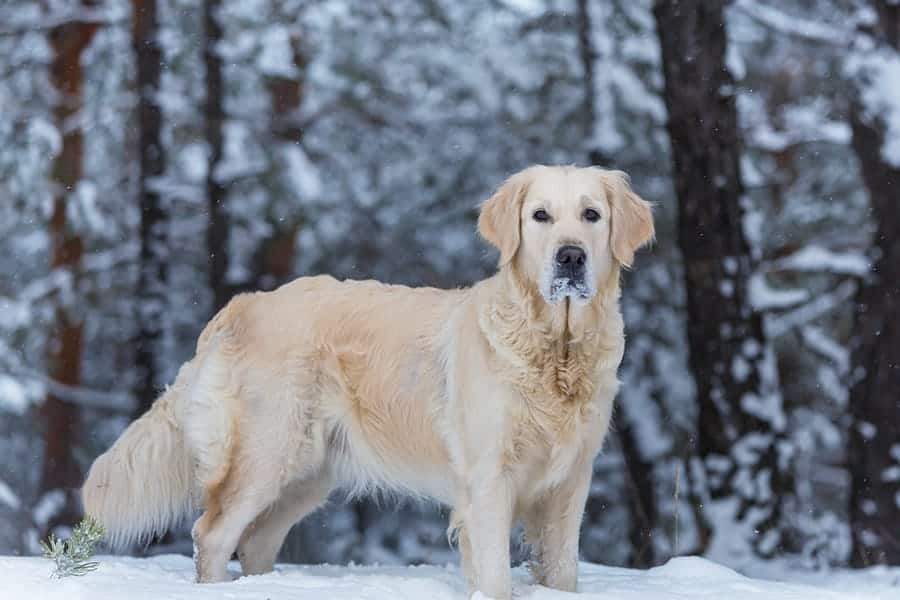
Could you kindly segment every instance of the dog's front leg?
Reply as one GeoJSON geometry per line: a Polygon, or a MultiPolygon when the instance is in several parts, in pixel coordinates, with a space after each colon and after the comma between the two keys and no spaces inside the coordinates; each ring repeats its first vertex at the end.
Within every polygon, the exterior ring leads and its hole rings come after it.
{"type": "Polygon", "coordinates": [[[532,571],[538,583],[556,589],[572,592],[576,591],[579,536],[583,513],[593,471],[591,460],[575,469],[567,481],[550,492],[544,503],[533,512],[530,518],[537,520],[526,524],[527,530],[535,532],[538,538],[533,547],[538,551],[532,560],[532,571]]]}
{"type": "Polygon", "coordinates": [[[471,546],[475,579],[477,589],[488,597],[504,600],[511,598],[511,585],[509,541],[511,528],[513,499],[511,483],[506,475],[498,473],[490,478],[477,478],[469,483],[470,510],[468,512],[469,521],[466,526],[471,546]]]}

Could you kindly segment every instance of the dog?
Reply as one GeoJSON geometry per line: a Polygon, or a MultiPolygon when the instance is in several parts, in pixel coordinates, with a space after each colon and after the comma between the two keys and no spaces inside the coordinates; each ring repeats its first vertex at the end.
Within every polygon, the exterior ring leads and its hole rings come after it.
{"type": "Polygon", "coordinates": [[[85,510],[105,527],[111,544],[121,546],[157,534],[195,509],[204,509],[192,528],[198,582],[226,581],[226,564],[236,549],[244,575],[270,571],[288,530],[339,487],[353,496],[384,489],[436,500],[452,507],[448,533],[460,549],[462,569],[472,589],[494,598],[511,597],[509,538],[513,524],[521,520],[532,554],[531,568],[538,583],[562,590],[576,589],[579,530],[595,459],[609,427],[624,348],[624,325],[619,306],[621,269],[631,267],[636,251],[655,236],[651,206],[634,192],[625,173],[597,167],[535,166],[513,175],[480,207],[479,233],[500,251],[497,273],[467,289],[412,288],[369,281],[338,281],[328,276],[302,277],[271,292],[238,295],[210,321],[198,339],[195,356],[181,367],[172,386],[92,465],[82,491],[85,510]]]}

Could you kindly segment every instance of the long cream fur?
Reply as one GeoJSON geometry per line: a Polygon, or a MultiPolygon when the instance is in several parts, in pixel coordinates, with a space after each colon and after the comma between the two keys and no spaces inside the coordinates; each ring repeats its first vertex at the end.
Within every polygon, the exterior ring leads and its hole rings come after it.
{"type": "Polygon", "coordinates": [[[195,357],[183,366],[173,386],[95,462],[82,489],[86,511],[100,520],[115,543],[124,544],[161,531],[196,505],[205,510],[193,528],[199,582],[227,579],[225,565],[236,548],[245,574],[269,571],[288,528],[323,501],[334,487],[362,494],[379,488],[433,498],[452,506],[451,531],[461,550],[463,567],[472,587],[498,599],[510,597],[508,533],[515,520],[524,521],[538,581],[567,591],[575,588],[579,526],[595,458],[608,428],[624,344],[623,324],[619,308],[619,267],[630,265],[635,250],[654,235],[649,205],[633,194],[623,174],[593,168],[533,167],[511,178],[483,207],[479,231],[502,251],[499,273],[469,289],[452,291],[315,277],[299,279],[272,292],[238,296],[211,321],[200,337],[195,357]],[[551,259],[560,244],[579,244],[587,251],[591,297],[550,302],[545,283],[551,259]],[[553,223],[536,223],[530,216],[538,205],[554,215],[553,223]],[[603,215],[597,224],[583,219],[585,206],[603,215]]]}

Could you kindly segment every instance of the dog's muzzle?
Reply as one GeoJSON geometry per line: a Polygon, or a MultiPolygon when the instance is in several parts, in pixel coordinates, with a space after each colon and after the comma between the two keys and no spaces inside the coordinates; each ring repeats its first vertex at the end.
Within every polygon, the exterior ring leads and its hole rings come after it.
{"type": "Polygon", "coordinates": [[[574,297],[584,299],[589,298],[589,292],[586,280],[586,267],[587,255],[583,248],[573,245],[566,245],[559,248],[554,258],[553,277],[550,288],[550,301],[558,301],[566,297],[574,297]]]}

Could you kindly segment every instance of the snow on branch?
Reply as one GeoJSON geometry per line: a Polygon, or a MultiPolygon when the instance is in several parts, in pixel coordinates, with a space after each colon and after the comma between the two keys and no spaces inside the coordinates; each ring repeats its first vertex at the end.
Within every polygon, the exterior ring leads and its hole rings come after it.
{"type": "Polygon", "coordinates": [[[838,252],[816,245],[809,245],[789,255],[774,261],[768,270],[812,272],[823,272],[860,277],[866,275],[870,270],[870,261],[863,253],[854,251],[838,252]]]}
{"type": "Polygon", "coordinates": [[[18,11],[11,11],[7,13],[0,13],[0,19],[5,20],[5,25],[0,28],[0,35],[22,35],[30,32],[50,30],[70,23],[91,23],[101,25],[124,25],[128,23],[128,16],[122,11],[113,11],[107,8],[80,7],[72,10],[64,11],[51,15],[17,14],[18,11]]]}
{"type": "Polygon", "coordinates": [[[791,311],[781,315],[772,315],[766,322],[766,331],[768,336],[774,339],[798,327],[808,324],[821,316],[830,312],[851,298],[855,294],[857,286],[855,280],[845,280],[830,292],[817,296],[809,302],[791,311]]]}
{"type": "Polygon", "coordinates": [[[845,347],[831,337],[823,328],[813,325],[807,325],[800,328],[801,338],[805,345],[821,356],[831,361],[842,374],[848,371],[850,359],[849,352],[845,347]]]}
{"type": "Polygon", "coordinates": [[[9,372],[8,375],[18,378],[35,380],[44,385],[49,393],[64,402],[90,408],[100,409],[119,414],[131,414],[134,408],[133,400],[129,394],[118,392],[109,392],[91,389],[80,386],[73,386],[59,382],[38,371],[23,369],[16,372],[9,372]]]}
{"type": "MultiPolygon", "coordinates": [[[[864,109],[864,116],[875,126],[883,129],[882,157],[885,162],[895,168],[900,168],[900,53],[889,47],[881,47],[867,51],[863,50],[852,53],[845,66],[846,72],[857,80],[858,94],[864,109]]],[[[860,44],[864,45],[872,41],[863,39],[860,44]]]]}
{"type": "Polygon", "coordinates": [[[803,38],[812,41],[833,44],[848,44],[851,38],[851,30],[838,28],[822,22],[802,18],[795,15],[791,15],[758,0],[736,0],[734,7],[760,23],[784,34],[803,38]]]}
{"type": "Polygon", "coordinates": [[[792,147],[819,143],[843,146],[848,145],[851,139],[851,131],[848,122],[834,119],[830,114],[831,104],[820,99],[802,104],[783,106],[780,127],[775,127],[762,99],[753,94],[741,94],[738,98],[739,107],[748,132],[748,142],[752,147],[771,152],[780,152],[792,147]]]}
{"type": "Polygon", "coordinates": [[[779,289],[770,286],[763,273],[756,273],[749,280],[749,293],[751,305],[758,311],[765,311],[775,309],[783,309],[792,307],[807,301],[809,297],[809,291],[802,289],[779,289]]]}

